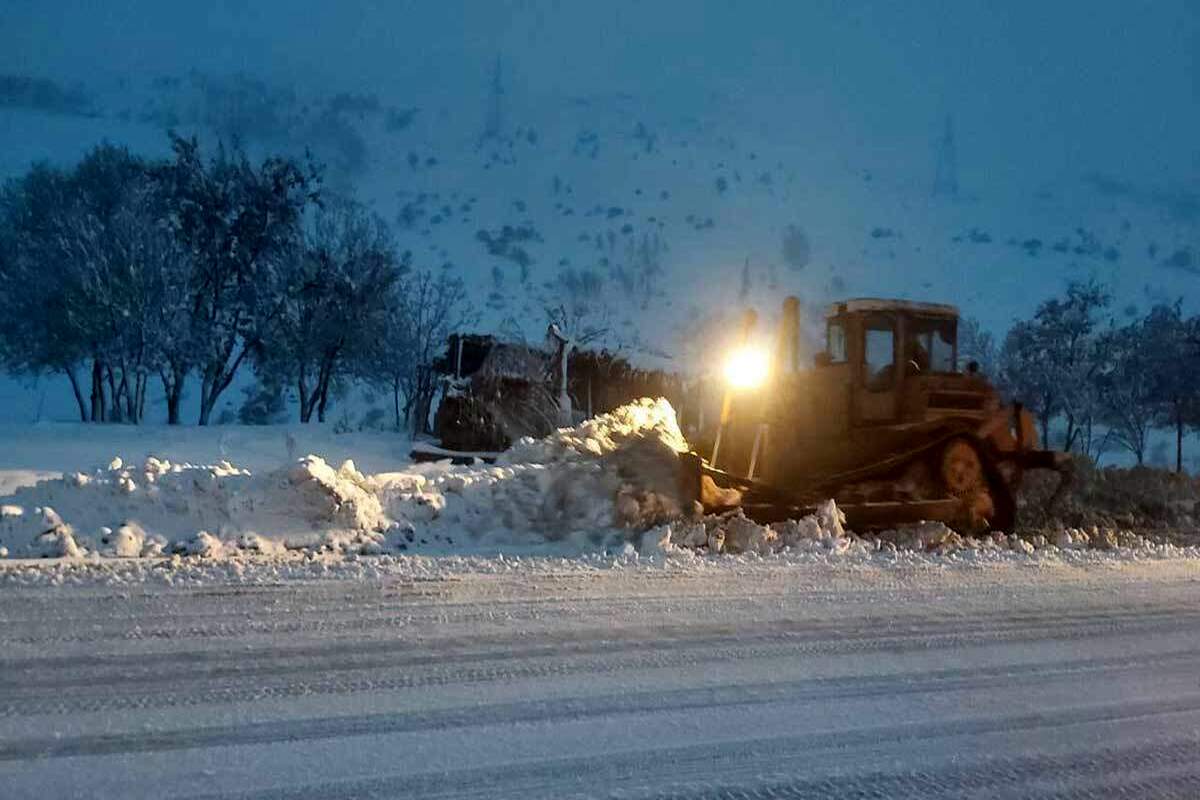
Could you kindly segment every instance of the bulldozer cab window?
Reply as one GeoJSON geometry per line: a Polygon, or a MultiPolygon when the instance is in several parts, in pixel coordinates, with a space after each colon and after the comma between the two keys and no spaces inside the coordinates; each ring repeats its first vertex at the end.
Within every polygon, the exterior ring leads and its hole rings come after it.
{"type": "Polygon", "coordinates": [[[910,370],[920,373],[925,372],[945,373],[954,371],[955,357],[955,326],[953,320],[922,319],[918,318],[909,322],[906,346],[906,360],[910,370]]]}
{"type": "Polygon", "coordinates": [[[829,357],[829,364],[845,363],[848,359],[846,335],[843,323],[839,321],[830,321],[827,327],[827,345],[826,350],[829,357]]]}
{"type": "Polygon", "coordinates": [[[892,388],[894,383],[895,335],[891,322],[884,319],[868,320],[865,329],[864,354],[864,376],[866,388],[870,391],[886,391],[892,388]]]}

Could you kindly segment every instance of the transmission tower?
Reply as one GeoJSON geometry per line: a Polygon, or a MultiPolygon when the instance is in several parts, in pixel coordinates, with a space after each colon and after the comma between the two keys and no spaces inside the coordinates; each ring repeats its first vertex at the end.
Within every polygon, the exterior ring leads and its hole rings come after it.
{"type": "Polygon", "coordinates": [[[497,56],[494,64],[490,86],[482,140],[496,139],[500,137],[503,127],[503,99],[504,93],[502,73],[502,62],[500,56],[497,56]]]}
{"type": "Polygon", "coordinates": [[[953,122],[951,116],[946,115],[944,131],[937,144],[935,174],[933,189],[933,195],[956,196],[958,192],[957,161],[953,122]]]}

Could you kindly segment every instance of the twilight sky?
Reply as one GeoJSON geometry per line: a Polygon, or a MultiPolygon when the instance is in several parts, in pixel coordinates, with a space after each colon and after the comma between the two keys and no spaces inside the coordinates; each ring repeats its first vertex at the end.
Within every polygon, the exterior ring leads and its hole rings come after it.
{"type": "Polygon", "coordinates": [[[761,112],[785,130],[814,123],[860,140],[879,139],[898,152],[929,143],[929,120],[953,112],[964,151],[980,155],[966,170],[1053,176],[1099,170],[1140,184],[1193,182],[1200,171],[1197,49],[1200,45],[1200,5],[1189,0],[885,2],[737,2],[730,0],[567,2],[562,0],[397,2],[216,0],[212,2],[7,0],[0,16],[0,70],[110,86],[123,77],[164,73],[240,71],[328,91],[369,90],[397,103],[414,96],[480,95],[480,76],[497,52],[504,53],[522,87],[524,103],[581,93],[632,92],[684,108],[705,101],[711,90],[761,112]]]}

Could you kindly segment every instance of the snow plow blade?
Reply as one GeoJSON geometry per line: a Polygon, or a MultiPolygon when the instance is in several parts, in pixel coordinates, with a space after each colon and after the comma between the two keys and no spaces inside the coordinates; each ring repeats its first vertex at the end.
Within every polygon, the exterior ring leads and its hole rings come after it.
{"type": "MultiPolygon", "coordinates": [[[[706,513],[719,514],[739,509],[748,517],[762,524],[798,518],[815,513],[818,503],[827,497],[818,497],[813,491],[836,498],[836,487],[825,481],[814,483],[813,489],[803,494],[715,468],[695,452],[680,454],[681,474],[686,496],[694,497],[706,513]]],[[[838,507],[845,515],[847,525],[856,530],[876,530],[898,525],[935,521],[961,525],[963,520],[963,498],[945,498],[852,502],[838,501],[838,507]]],[[[1029,450],[1007,455],[1006,461],[1016,467],[1017,473],[1026,469],[1046,469],[1060,473],[1059,485],[1046,504],[1047,510],[1055,505],[1070,486],[1073,476],[1073,460],[1069,454],[1055,451],[1029,450]]],[[[999,471],[990,465],[989,471],[998,475],[999,471]]],[[[992,527],[1012,527],[1011,519],[1005,525],[992,527]]]]}

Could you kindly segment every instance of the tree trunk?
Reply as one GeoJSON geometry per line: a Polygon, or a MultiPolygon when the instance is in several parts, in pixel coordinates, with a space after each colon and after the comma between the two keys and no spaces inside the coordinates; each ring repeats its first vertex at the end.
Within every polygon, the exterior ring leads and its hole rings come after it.
{"type": "Polygon", "coordinates": [[[82,394],[80,385],[73,366],[68,366],[63,368],[63,370],[69,379],[75,399],[77,403],[81,419],[85,423],[89,421],[89,411],[85,400],[82,394]]]}
{"type": "Polygon", "coordinates": [[[208,426],[213,403],[211,390],[212,382],[211,375],[206,371],[202,380],[200,411],[198,421],[198,425],[203,426],[208,426]]]}
{"type": "Polygon", "coordinates": [[[126,421],[132,424],[137,424],[138,421],[136,412],[137,382],[138,379],[136,373],[133,377],[133,381],[129,381],[129,374],[126,368],[122,366],[121,373],[121,379],[119,385],[119,390],[124,399],[125,407],[124,413],[126,421]]]}
{"type": "Polygon", "coordinates": [[[161,372],[160,375],[163,385],[167,407],[168,417],[168,425],[180,425],[180,397],[173,380],[169,379],[166,372],[161,372]]]}
{"type": "Polygon", "coordinates": [[[319,423],[324,423],[326,420],[326,415],[328,396],[328,382],[321,389],[318,394],[318,406],[317,410],[319,423]]]}
{"type": "Polygon", "coordinates": [[[1063,451],[1068,453],[1072,451],[1077,431],[1074,414],[1067,414],[1067,426],[1065,434],[1063,451]]]}
{"type": "Polygon", "coordinates": [[[181,425],[181,403],[187,372],[175,365],[171,364],[164,369],[160,369],[159,373],[163,386],[166,399],[169,425],[181,425]]]}
{"type": "Polygon", "coordinates": [[[318,421],[323,424],[326,420],[326,412],[328,404],[328,396],[337,355],[334,351],[326,356],[319,375],[317,391],[318,397],[318,421]]]}
{"type": "Polygon", "coordinates": [[[394,406],[395,431],[400,432],[402,428],[400,396],[400,382],[398,378],[394,378],[392,387],[394,406]]]}
{"type": "Polygon", "coordinates": [[[99,359],[94,358],[92,366],[91,417],[92,422],[106,422],[106,405],[103,382],[103,366],[99,359]]]}
{"type": "Polygon", "coordinates": [[[309,394],[306,382],[306,368],[301,364],[299,371],[297,383],[299,401],[300,423],[307,423],[310,421],[312,409],[309,400],[309,394]]]}
{"type": "Polygon", "coordinates": [[[1182,414],[1176,414],[1176,466],[1175,471],[1178,475],[1182,473],[1182,455],[1184,431],[1184,426],[1182,414]]]}
{"type": "Polygon", "coordinates": [[[435,388],[432,383],[432,370],[427,367],[421,367],[418,380],[412,410],[413,436],[429,433],[428,423],[435,388]]]}
{"type": "Polygon", "coordinates": [[[127,421],[133,424],[138,424],[139,420],[137,414],[138,392],[140,377],[135,371],[131,382],[127,372],[123,367],[121,383],[125,394],[127,421]]]}
{"type": "Polygon", "coordinates": [[[137,413],[139,422],[144,421],[146,404],[147,390],[149,379],[148,374],[142,373],[139,378],[138,390],[137,413]]]}
{"type": "Polygon", "coordinates": [[[105,365],[105,374],[109,389],[109,400],[111,413],[110,417],[111,421],[118,423],[122,422],[123,415],[120,396],[117,390],[117,385],[113,370],[111,366],[105,365]]]}
{"type": "Polygon", "coordinates": [[[251,344],[244,344],[231,363],[228,359],[234,351],[234,344],[227,348],[226,354],[220,363],[211,362],[204,370],[204,380],[202,385],[200,425],[208,425],[213,410],[222,393],[230,386],[242,363],[250,352],[251,344]]]}
{"type": "Polygon", "coordinates": [[[416,392],[406,394],[403,406],[402,415],[406,428],[412,436],[417,432],[415,426],[416,415],[414,411],[414,407],[416,403],[416,392]]]}

